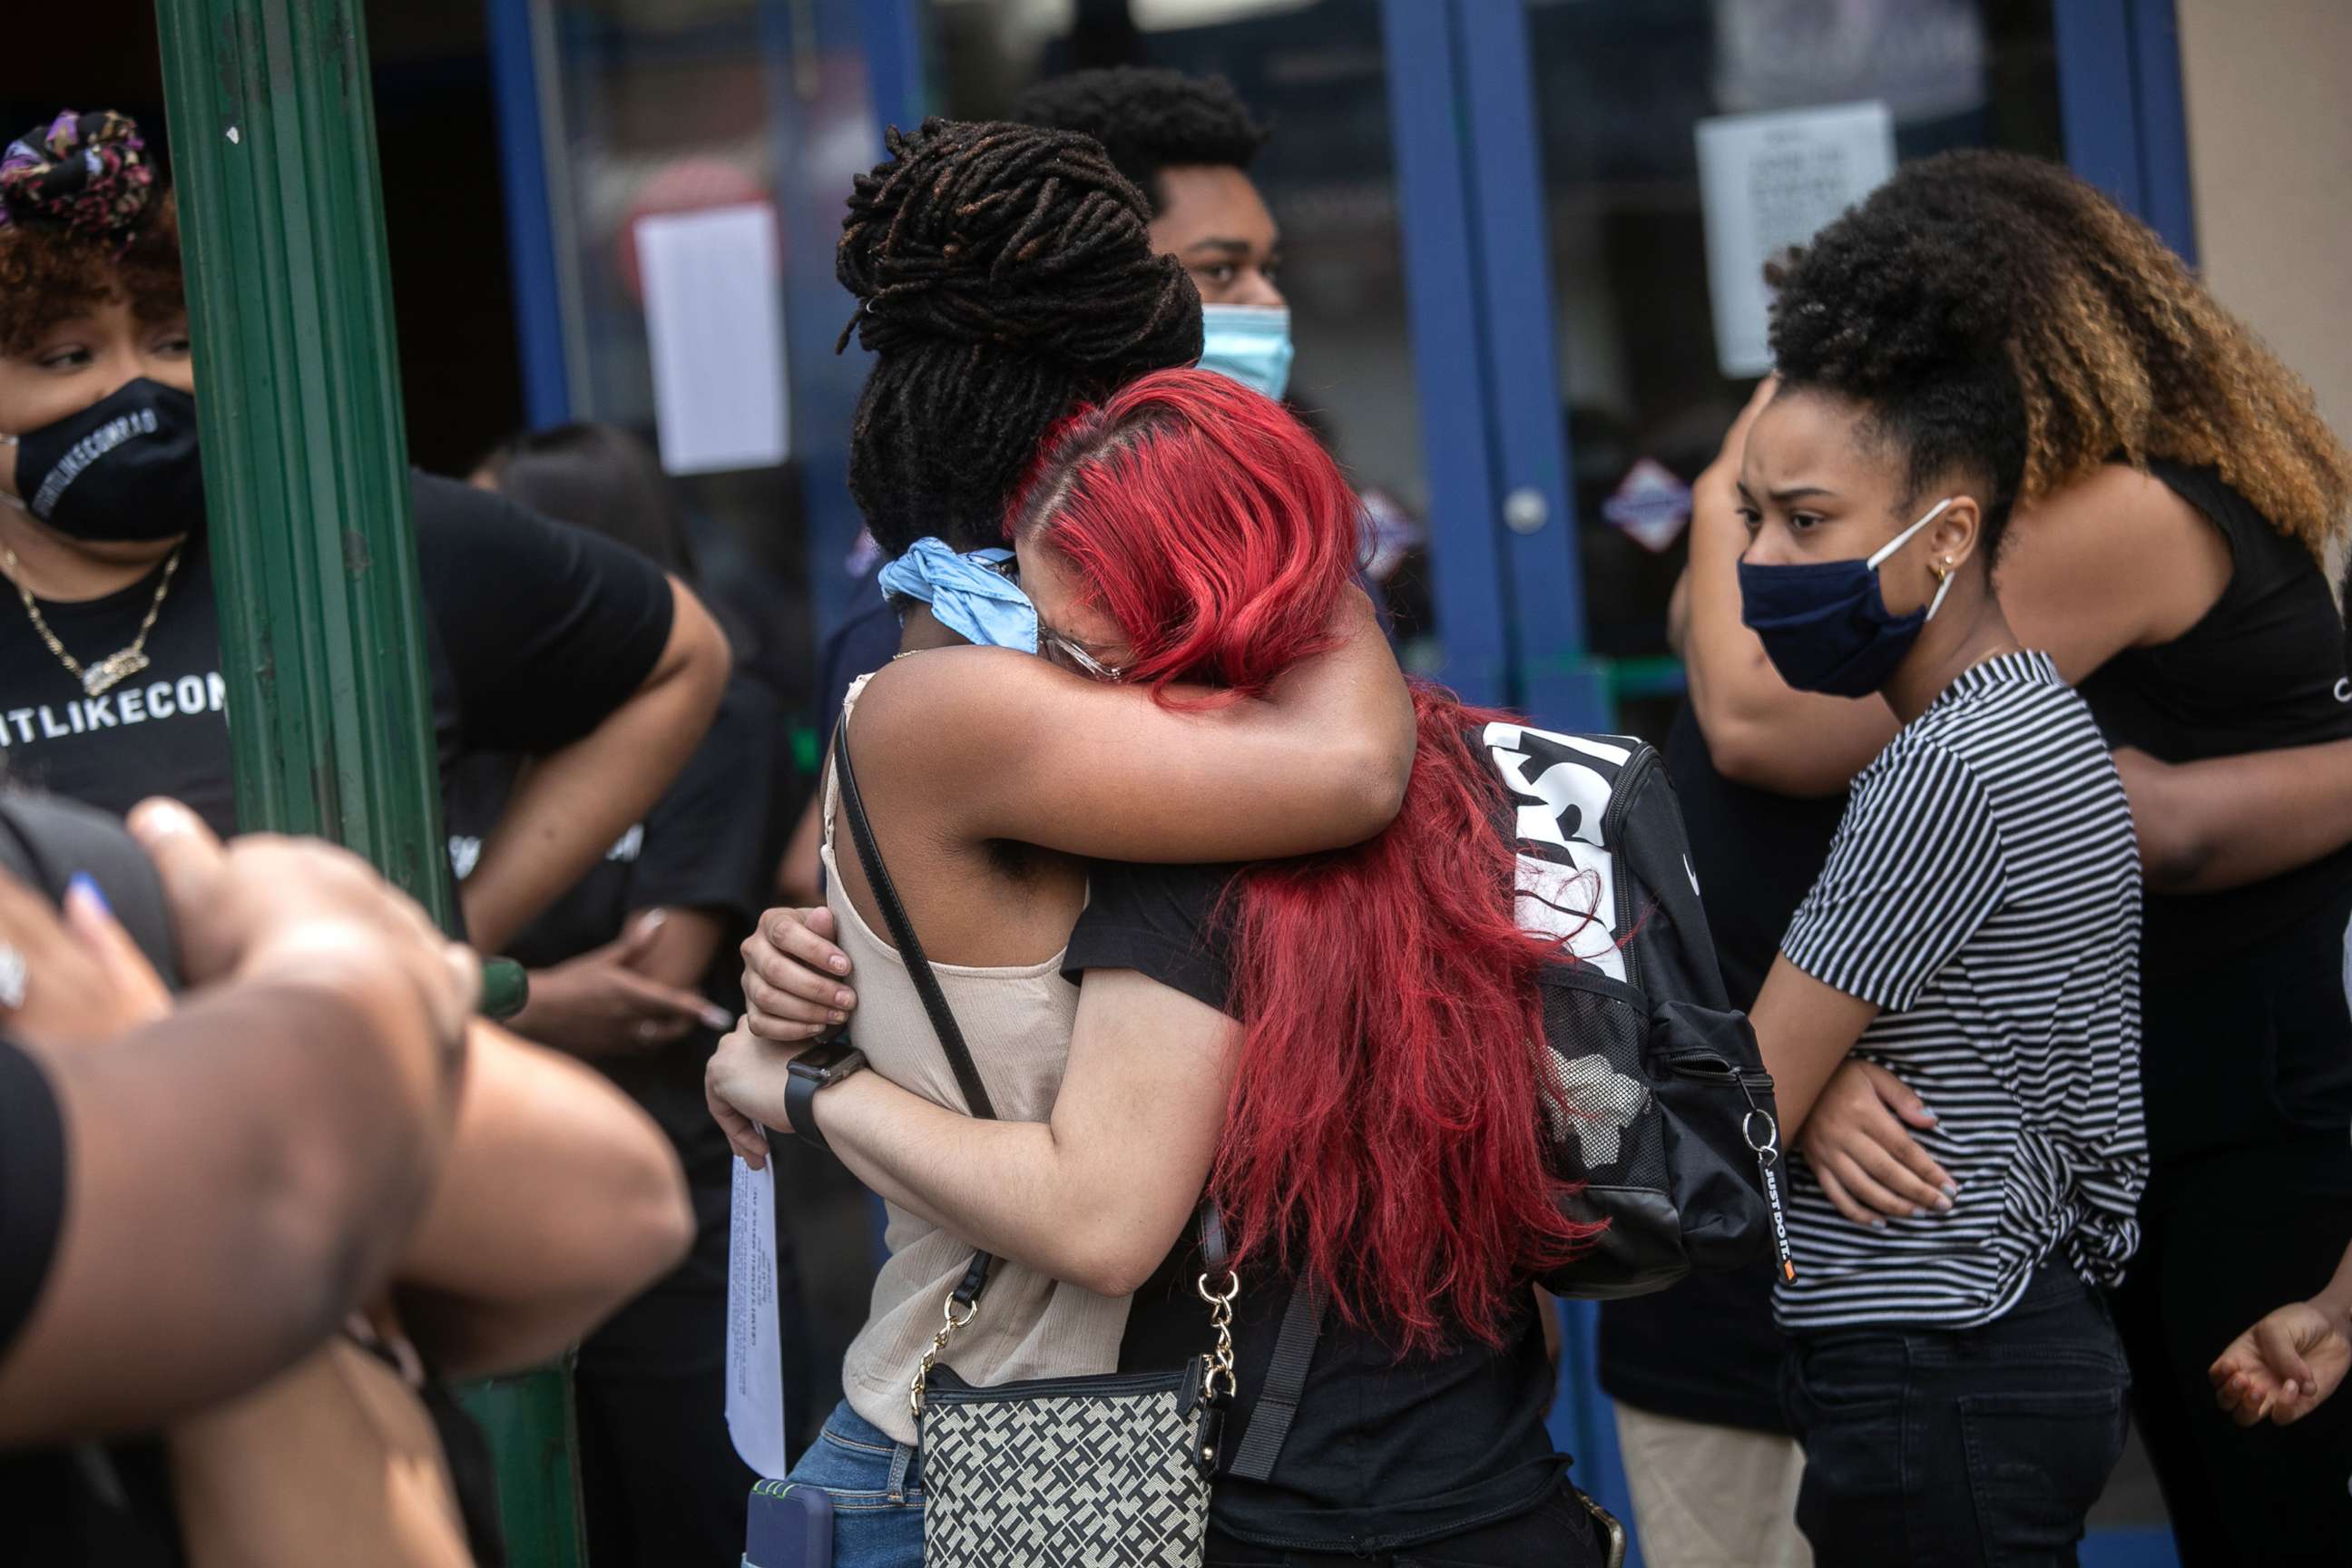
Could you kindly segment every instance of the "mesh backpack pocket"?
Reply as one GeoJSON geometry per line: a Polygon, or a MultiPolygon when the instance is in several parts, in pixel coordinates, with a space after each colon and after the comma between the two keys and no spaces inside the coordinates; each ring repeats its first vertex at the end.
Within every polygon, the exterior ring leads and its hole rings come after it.
{"type": "Polygon", "coordinates": [[[1551,965],[1540,978],[1549,1089],[1545,1108],[1549,1167],[1556,1178],[1578,1184],[1560,1198],[1561,1211],[1574,1220],[1607,1226],[1590,1248],[1538,1280],[1556,1295],[1610,1300],[1663,1289],[1694,1270],[1722,1270],[1760,1261],[1772,1251],[1774,1226],[1748,1133],[1762,1131],[1750,1114],[1770,1106],[1770,1089],[1746,1021],[1739,1014],[1678,1002],[1654,1006],[1633,987],[1580,963],[1551,965]]]}

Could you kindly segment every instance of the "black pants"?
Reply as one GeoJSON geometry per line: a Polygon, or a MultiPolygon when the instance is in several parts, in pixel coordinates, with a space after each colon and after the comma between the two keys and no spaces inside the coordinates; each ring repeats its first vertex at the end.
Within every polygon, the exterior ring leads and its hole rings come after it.
{"type": "Polygon", "coordinates": [[[2290,1427],[2238,1428],[2215,1405],[2206,1369],[2231,1341],[2275,1307],[2311,1296],[2326,1283],[2352,1237],[2352,1152],[2338,1135],[2173,1164],[2158,1173],[2142,1202],[2143,1244],[2113,1302],[2134,1376],[2133,1407],[2164,1494],[2185,1568],[2278,1568],[2352,1561],[2352,1394],[2344,1393],[2290,1427]]]}
{"type": "Polygon", "coordinates": [[[2097,1295],[2060,1263],[2043,1266],[2012,1310],[1990,1325],[1969,1330],[1889,1327],[1795,1334],[1783,1373],[1783,1403],[1807,1457],[1795,1514],[1821,1568],[1883,1568],[1886,1564],[1979,1568],[2074,1563],[2086,1513],[2100,1494],[2124,1447],[2128,1377],[2117,1336],[2097,1295]]]}
{"type": "Polygon", "coordinates": [[[724,1419],[726,1305],[724,1290],[665,1284],[631,1302],[583,1346],[574,1378],[582,1462],[581,1482],[590,1560],[595,1568],[735,1568],[742,1557],[748,1493],[756,1478],[734,1453],[724,1419]]]}
{"type": "Polygon", "coordinates": [[[1363,1556],[1342,1548],[1321,1552],[1266,1547],[1240,1541],[1211,1527],[1205,1555],[1206,1568],[1317,1568],[1374,1564],[1381,1568],[1602,1568],[1605,1556],[1598,1525],[1565,1481],[1532,1511],[1394,1552],[1363,1556]]]}

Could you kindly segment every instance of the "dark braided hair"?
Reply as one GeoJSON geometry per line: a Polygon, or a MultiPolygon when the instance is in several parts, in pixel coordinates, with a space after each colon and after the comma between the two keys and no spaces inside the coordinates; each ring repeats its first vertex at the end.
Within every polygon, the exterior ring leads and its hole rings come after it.
{"type": "Polygon", "coordinates": [[[1191,363],[1202,350],[1198,291],[1175,260],[1152,255],[1145,201],[1090,137],[1030,126],[930,120],[911,137],[893,129],[886,140],[892,159],[856,180],[837,253],[836,275],[861,302],[845,331],[878,356],[857,408],[851,441],[849,486],[879,547],[894,557],[924,534],[938,534],[962,550],[1004,542],[1005,504],[1049,427],[1077,403],[1100,396],[1147,372],[1191,363]]]}
{"type": "Polygon", "coordinates": [[[2352,501],[2352,463],[2317,414],[2308,389],[2210,296],[2159,237],[2062,166],[2016,154],[1963,151],[1913,163],[1766,276],[1778,288],[1770,338],[1779,370],[1791,387],[1815,386],[1865,404],[1874,429],[1906,453],[1913,494],[1948,472],[1972,471],[1991,485],[1985,515],[1993,545],[2011,505],[2047,496],[2116,458],[2212,467],[2283,532],[2304,542],[2336,582],[2352,501]]]}
{"type": "Polygon", "coordinates": [[[1150,196],[1154,216],[1165,210],[1159,173],[1169,166],[1230,166],[1247,169],[1269,136],[1224,77],[1192,77],[1174,70],[1122,67],[1074,72],[1036,83],[1017,98],[1010,116],[1014,121],[1090,135],[1101,142],[1121,174],[1150,196]]]}

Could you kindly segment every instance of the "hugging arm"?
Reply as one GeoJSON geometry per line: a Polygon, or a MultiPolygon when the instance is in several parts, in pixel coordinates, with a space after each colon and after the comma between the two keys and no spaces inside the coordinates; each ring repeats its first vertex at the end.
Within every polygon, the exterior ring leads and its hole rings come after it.
{"type": "Polygon", "coordinates": [[[961,840],[1012,839],[1077,855],[1135,861],[1207,861],[1281,858],[1346,847],[1377,835],[1397,814],[1409,779],[1415,737],[1412,700],[1365,595],[1350,588],[1334,616],[1335,647],[1285,672],[1265,696],[1199,710],[1164,707],[1139,692],[1087,680],[1034,657],[987,647],[941,649],[887,667],[860,697],[853,742],[871,794],[892,773],[954,782],[929,800],[942,830],[961,840]]]}
{"type": "Polygon", "coordinates": [[[2352,739],[2309,746],[2169,764],[2131,749],[2117,750],[2115,759],[2129,796],[2148,889],[2158,893],[2200,893],[2244,886],[2308,864],[2352,843],[2352,739]]]}
{"type": "MultiPolygon", "coordinates": [[[[1090,971],[1085,979],[1067,1067],[1048,1122],[983,1121],[944,1108],[866,1070],[823,1090],[812,1102],[825,1142],[873,1190],[975,1246],[1102,1295],[1123,1296],[1135,1291],[1166,1257],[1201,1199],[1222,1124],[1233,1067],[1236,1026],[1224,1014],[1132,971],[1090,971]]],[[[785,1066],[795,1050],[740,1032],[723,1040],[707,1076],[711,1106],[740,1154],[756,1163],[765,1156],[758,1124],[785,1130],[785,1066]]]]}

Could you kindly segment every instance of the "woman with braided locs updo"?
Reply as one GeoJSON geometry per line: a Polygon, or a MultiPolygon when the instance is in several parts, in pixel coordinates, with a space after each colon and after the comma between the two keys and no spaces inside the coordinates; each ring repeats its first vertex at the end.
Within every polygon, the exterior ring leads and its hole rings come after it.
{"type": "MultiPolygon", "coordinates": [[[[12,142],[0,160],[0,565],[11,591],[0,604],[0,708],[11,775],[116,813],[153,794],[183,800],[224,836],[234,828],[233,777],[174,195],[157,187],[137,125],[119,113],[65,114],[12,142]]],[[[493,952],[584,872],[661,792],[694,748],[718,700],[730,661],[724,637],[690,593],[621,546],[544,521],[480,491],[419,473],[412,488],[440,763],[479,751],[529,754],[537,760],[467,880],[460,900],[474,943],[493,952]]]]}
{"type": "MultiPolygon", "coordinates": [[[[2148,890],[2142,945],[2145,1107],[2152,1173],[2138,1211],[2143,1243],[2112,1303],[2131,1363],[2135,1407],[2189,1563],[2290,1563],[2324,1557],[2352,1532],[2352,1408],[2331,1407],[2291,1426],[2241,1433],[2213,1404],[2207,1366],[2249,1323],[2323,1285],[2352,1225],[2352,1028],[2342,970],[2352,891],[2352,708],[2342,619],[2332,595],[2352,533],[2352,462],[2315,414],[2307,390],[2217,304],[2151,232],[2063,169],[2017,156],[1962,153],[1913,163],[1777,270],[1774,346],[1785,390],[1759,397],[1698,489],[1685,645],[1694,701],[1717,768],[1741,781],[1795,795],[1841,790],[1896,731],[1887,705],[1792,689],[1741,616],[1741,532],[1732,483],[1755,428],[1794,393],[1847,412],[1845,438],[1864,453],[1885,442],[1888,406],[1930,407],[1993,479],[1991,503],[2016,509],[1997,566],[2000,604],[2023,644],[2045,650],[2089,703],[2125,776],[2148,890]]],[[[1955,1145],[1943,1124],[1969,1107],[1928,1083],[1909,1096],[1877,1068],[1853,1061],[1830,1080],[1802,1135],[1801,1166],[1850,1220],[1936,1227],[1955,1145]]],[[[1896,559],[1885,577],[1927,570],[1896,559]]]]}
{"type": "MultiPolygon", "coordinates": [[[[1206,860],[1329,849],[1372,836],[1395,814],[1412,763],[1412,707],[1366,601],[1352,592],[1325,600],[1318,654],[1252,701],[1180,710],[1090,676],[1108,661],[1068,628],[1043,628],[999,550],[1009,500],[1050,428],[1076,406],[1201,353],[1199,297],[1178,262],[1151,253],[1148,205],[1089,137],[1034,127],[929,121],[915,134],[890,133],[890,159],[856,182],[839,247],[838,275],[858,300],[854,331],[877,356],[852,428],[849,484],[890,564],[881,581],[903,609],[901,655],[853,689],[842,721],[888,871],[957,1017],[998,1117],[1032,1126],[1101,1091],[1129,1107],[1136,1152],[1169,1135],[1148,1110],[1172,1062],[1139,1050],[1105,1068],[1071,1052],[1080,995],[1059,963],[1088,892],[1086,859],[1206,860]]],[[[844,1369],[845,1401],[793,1473],[835,1495],[835,1563],[892,1568],[921,1562],[923,1489],[908,1386],[974,1247],[958,1215],[894,1182],[874,1183],[890,1202],[887,1258],[844,1369]]],[[[851,1042],[807,1051],[798,1066],[832,1085],[866,1065],[921,1100],[961,1111],[968,1104],[895,949],[857,858],[838,852],[838,779],[827,780],[824,854],[834,925],[862,971],[863,996],[823,987],[809,1027],[774,1024],[776,996],[755,965],[745,984],[757,1027],[797,1046],[856,1005],[851,1042]]],[[[1013,1251],[990,1278],[984,1307],[944,1358],[974,1384],[1115,1371],[1133,1281],[1053,1273],[1013,1251]]],[[[740,1131],[730,1073],[747,1065],[783,1071],[788,1052],[738,1033],[710,1068],[712,1109],[740,1131]]],[[[816,1139],[833,1088],[824,1087],[813,1119],[762,1103],[762,1120],[816,1139]]],[[[1118,1221],[1107,1202],[1052,1222],[1083,1228],[1118,1221]]],[[[764,931],[793,924],[787,911],[771,911],[764,931]]]]}

